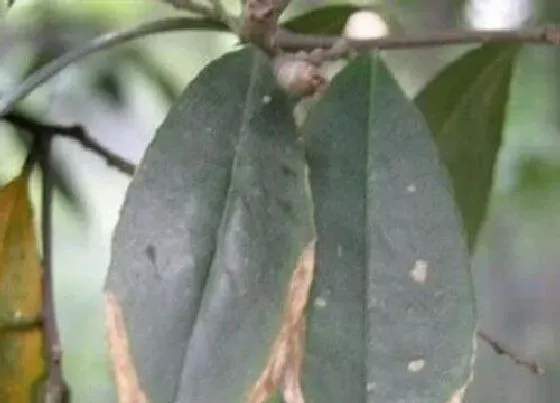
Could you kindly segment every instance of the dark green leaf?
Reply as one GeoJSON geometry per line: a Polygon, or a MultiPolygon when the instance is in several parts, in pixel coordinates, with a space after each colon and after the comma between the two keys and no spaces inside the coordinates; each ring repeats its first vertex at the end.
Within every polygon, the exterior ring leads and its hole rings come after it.
{"type": "Polygon", "coordinates": [[[474,313],[468,253],[450,184],[422,115],[406,97],[388,70],[376,56],[363,54],[334,79],[326,95],[311,112],[304,126],[317,231],[317,266],[309,312],[303,382],[307,402],[407,402],[422,403],[447,402],[451,395],[467,381],[471,367],[474,313]]]}
{"type": "Polygon", "coordinates": [[[284,27],[293,31],[301,33],[330,34],[334,35],[339,34],[343,31],[344,27],[349,16],[353,13],[360,10],[360,7],[352,5],[335,5],[315,9],[307,13],[295,17],[283,24],[284,27]]]}
{"type": "Polygon", "coordinates": [[[431,128],[441,156],[451,175],[456,201],[461,212],[470,248],[474,247],[476,237],[484,219],[493,182],[494,168],[500,146],[514,62],[519,49],[518,45],[501,45],[491,44],[482,47],[468,53],[454,62],[432,80],[417,97],[416,103],[425,116],[431,128]]]}
{"type": "Polygon", "coordinates": [[[130,349],[142,387],[152,402],[241,402],[263,367],[280,321],[287,283],[303,249],[313,237],[311,201],[306,189],[305,159],[302,143],[297,140],[291,104],[276,86],[269,61],[261,53],[251,48],[230,54],[210,64],[190,85],[169,113],[150,146],[129,188],[114,238],[106,291],[116,297],[123,312],[130,349]]]}

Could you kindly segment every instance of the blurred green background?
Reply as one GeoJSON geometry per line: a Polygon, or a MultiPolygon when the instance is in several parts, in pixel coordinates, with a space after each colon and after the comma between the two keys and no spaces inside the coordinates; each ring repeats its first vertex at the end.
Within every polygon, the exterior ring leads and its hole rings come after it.
{"type": "MultiPolygon", "coordinates": [[[[479,343],[474,385],[469,391],[467,400],[474,403],[499,402],[539,403],[560,402],[560,49],[542,46],[526,47],[519,60],[513,83],[504,140],[497,169],[496,182],[488,218],[478,244],[473,268],[481,328],[513,349],[539,361],[547,372],[538,377],[479,343]]],[[[138,162],[174,98],[206,63],[234,47],[235,37],[225,34],[183,32],[155,35],[90,57],[70,67],[34,93],[23,103],[24,109],[46,121],[83,125],[93,137],[131,161],[138,162]]],[[[79,200],[77,205],[69,202],[60,194],[56,194],[54,247],[55,293],[64,350],[64,369],[77,403],[113,402],[113,387],[105,346],[103,322],[102,287],[109,259],[111,235],[130,178],[106,166],[105,162],[68,139],[56,139],[53,151],[67,187],[79,200]]],[[[0,92],[6,92],[33,69],[100,33],[176,13],[171,7],[156,0],[18,0],[0,25],[0,92]]],[[[560,2],[553,0],[395,0],[388,1],[403,29],[415,32],[444,28],[509,28],[560,21],[560,2]]],[[[456,47],[386,53],[386,57],[406,91],[412,96],[446,62],[466,48],[456,47]]],[[[20,136],[4,123],[0,127],[0,185],[17,175],[26,153],[20,136]]],[[[328,3],[322,0],[295,0],[290,7],[290,15],[328,3]]],[[[232,9],[239,8],[238,1],[227,2],[232,9]]]]}

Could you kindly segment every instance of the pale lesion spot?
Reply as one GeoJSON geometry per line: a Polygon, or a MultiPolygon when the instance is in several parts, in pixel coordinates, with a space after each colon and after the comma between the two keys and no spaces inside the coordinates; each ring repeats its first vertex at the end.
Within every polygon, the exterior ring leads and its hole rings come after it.
{"type": "Polygon", "coordinates": [[[319,296],[314,299],[314,306],[318,308],[324,308],[327,306],[327,302],[326,298],[319,296]]]}
{"type": "Polygon", "coordinates": [[[415,261],[413,269],[410,272],[410,276],[416,283],[423,284],[425,283],[427,279],[429,266],[427,261],[419,259],[415,261]]]}
{"type": "Polygon", "coordinates": [[[410,361],[407,366],[407,371],[415,373],[421,371],[425,366],[425,360],[423,359],[418,359],[416,360],[410,361]]]}

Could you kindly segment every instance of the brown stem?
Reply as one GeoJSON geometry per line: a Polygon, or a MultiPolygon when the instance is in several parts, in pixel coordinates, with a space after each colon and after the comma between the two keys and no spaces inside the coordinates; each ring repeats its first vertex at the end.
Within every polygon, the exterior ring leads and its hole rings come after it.
{"type": "Polygon", "coordinates": [[[68,126],[46,124],[21,113],[13,111],[6,114],[2,119],[8,122],[14,126],[34,134],[50,136],[57,135],[73,139],[79,142],[85,148],[104,158],[108,165],[116,168],[120,171],[132,176],[135,170],[135,165],[102,145],[88,134],[84,128],[78,125],[68,126]]]}
{"type": "Polygon", "coordinates": [[[40,143],[40,162],[42,170],[42,194],[41,203],[42,213],[41,228],[43,251],[42,301],[43,305],[42,315],[45,338],[48,371],[44,386],[45,400],[50,402],[61,403],[68,401],[69,397],[69,390],[63,377],[62,370],[62,349],[59,335],[54,302],[52,265],[52,212],[53,180],[50,159],[52,139],[52,134],[44,133],[40,137],[33,139],[40,143]]]}
{"type": "MultiPolygon", "coordinates": [[[[509,43],[526,43],[560,45],[560,28],[555,26],[546,26],[516,30],[495,30],[473,31],[450,31],[393,35],[367,40],[346,40],[349,49],[360,51],[378,49],[382,50],[399,49],[410,49],[435,46],[464,44],[509,43]]],[[[324,49],[331,48],[343,38],[338,36],[328,35],[315,35],[295,33],[284,29],[279,29],[274,38],[274,44],[285,51],[311,51],[319,48],[324,49]]]]}
{"type": "Polygon", "coordinates": [[[542,368],[538,364],[536,361],[522,357],[516,352],[499,342],[494,339],[489,335],[479,330],[476,335],[485,342],[493,349],[496,354],[501,355],[506,355],[511,359],[517,364],[521,366],[525,367],[535,374],[539,374],[544,372],[542,368]]]}

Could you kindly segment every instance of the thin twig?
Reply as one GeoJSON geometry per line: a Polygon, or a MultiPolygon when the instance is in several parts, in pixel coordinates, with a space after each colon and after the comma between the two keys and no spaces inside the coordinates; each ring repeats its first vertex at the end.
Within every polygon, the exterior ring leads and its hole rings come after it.
{"type": "Polygon", "coordinates": [[[14,89],[10,91],[5,97],[0,98],[0,116],[4,115],[36,88],[44,83],[74,62],[94,53],[152,34],[188,30],[209,30],[228,33],[229,29],[226,24],[214,20],[188,17],[173,17],[140,24],[131,28],[104,34],[92,40],[85,45],[70,51],[49,63],[28,77],[14,89]]]}
{"type": "MultiPolygon", "coordinates": [[[[347,44],[350,49],[358,51],[375,50],[373,49],[388,50],[409,49],[447,45],[499,43],[526,43],[560,45],[560,28],[556,26],[546,26],[516,30],[492,30],[470,31],[449,31],[393,35],[367,40],[348,40],[347,44]]],[[[340,42],[341,37],[333,35],[316,35],[295,33],[281,28],[275,35],[274,44],[285,51],[311,51],[319,48],[328,49],[340,42]]]]}
{"type": "Polygon", "coordinates": [[[52,134],[44,133],[33,140],[40,143],[40,162],[42,170],[42,195],[41,202],[42,214],[41,227],[43,255],[42,295],[43,309],[43,323],[47,353],[48,374],[46,379],[44,392],[48,401],[59,403],[68,401],[69,391],[62,374],[62,349],[59,335],[54,302],[52,259],[52,216],[53,178],[50,161],[52,134]]]}
{"type": "Polygon", "coordinates": [[[78,125],[68,126],[46,124],[30,117],[17,112],[10,112],[0,119],[2,119],[19,128],[27,131],[35,135],[45,135],[49,136],[56,135],[69,138],[77,141],[85,148],[104,158],[107,164],[128,175],[133,175],[135,170],[135,165],[102,145],[88,134],[84,128],[78,125]]]}
{"type": "Polygon", "coordinates": [[[506,355],[511,359],[517,364],[524,367],[528,368],[532,372],[536,374],[540,374],[545,371],[540,367],[536,361],[525,358],[520,356],[519,354],[508,347],[503,345],[499,342],[495,340],[490,336],[482,331],[478,331],[477,334],[478,337],[485,342],[499,355],[506,355]]]}

